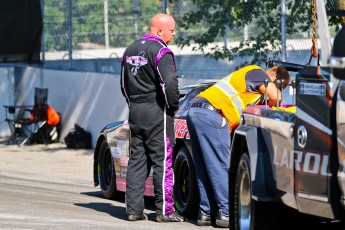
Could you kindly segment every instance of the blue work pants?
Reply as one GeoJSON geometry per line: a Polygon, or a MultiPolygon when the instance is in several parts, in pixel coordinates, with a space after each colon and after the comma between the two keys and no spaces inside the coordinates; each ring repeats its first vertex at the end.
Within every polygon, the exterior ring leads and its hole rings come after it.
{"type": "Polygon", "coordinates": [[[200,208],[203,212],[208,213],[214,216],[220,211],[225,214],[229,214],[229,185],[228,171],[230,162],[230,141],[231,136],[227,120],[217,111],[204,108],[195,107],[191,107],[187,114],[187,123],[190,134],[190,138],[192,147],[192,151],[195,167],[197,180],[200,196],[200,208]]]}

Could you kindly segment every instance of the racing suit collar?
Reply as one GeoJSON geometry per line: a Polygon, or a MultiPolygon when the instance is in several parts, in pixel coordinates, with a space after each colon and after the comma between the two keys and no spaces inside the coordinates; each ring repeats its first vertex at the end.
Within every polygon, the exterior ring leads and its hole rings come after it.
{"type": "Polygon", "coordinates": [[[146,40],[152,40],[162,43],[166,46],[168,45],[159,37],[155,35],[148,33],[147,33],[145,34],[141,37],[141,39],[146,40]]]}

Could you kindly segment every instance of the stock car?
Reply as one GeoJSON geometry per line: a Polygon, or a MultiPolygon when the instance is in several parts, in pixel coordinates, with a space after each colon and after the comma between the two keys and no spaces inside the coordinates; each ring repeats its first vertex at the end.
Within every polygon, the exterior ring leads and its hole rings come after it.
{"type": "MultiPolygon", "coordinates": [[[[215,82],[210,82],[197,85],[189,86],[180,89],[180,107],[175,116],[175,128],[176,144],[173,155],[174,161],[174,170],[175,178],[174,193],[175,207],[178,212],[183,215],[191,218],[196,217],[198,209],[199,198],[196,181],[188,130],[185,118],[191,100],[200,92],[211,86],[215,82]]],[[[94,186],[100,186],[101,192],[104,197],[108,199],[113,199],[126,190],[126,175],[129,156],[129,147],[130,131],[128,126],[122,121],[118,121],[107,125],[102,129],[98,137],[94,153],[94,161],[93,174],[94,186]]],[[[152,170],[151,171],[146,182],[145,196],[154,196],[152,170]]]]}

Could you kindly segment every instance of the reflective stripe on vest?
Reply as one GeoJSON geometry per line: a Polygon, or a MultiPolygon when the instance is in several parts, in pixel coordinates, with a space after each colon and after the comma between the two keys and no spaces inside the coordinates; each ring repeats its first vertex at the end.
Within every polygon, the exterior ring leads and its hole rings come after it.
{"type": "Polygon", "coordinates": [[[246,88],[246,84],[245,77],[248,72],[255,69],[261,69],[260,67],[252,65],[254,66],[248,66],[241,69],[220,80],[215,84],[198,95],[203,97],[209,101],[214,107],[221,111],[223,116],[227,119],[229,123],[230,129],[232,129],[238,125],[240,120],[240,115],[247,105],[254,105],[258,103],[261,97],[260,93],[249,92],[245,92],[246,88]],[[231,84],[231,82],[235,82],[235,84],[231,84]]]}
{"type": "Polygon", "coordinates": [[[237,116],[236,117],[240,118],[240,114],[242,113],[243,109],[245,106],[241,98],[236,96],[239,94],[229,83],[229,81],[225,81],[229,79],[230,79],[231,75],[221,80],[215,84],[215,87],[222,91],[228,97],[229,101],[232,105],[237,116]]]}

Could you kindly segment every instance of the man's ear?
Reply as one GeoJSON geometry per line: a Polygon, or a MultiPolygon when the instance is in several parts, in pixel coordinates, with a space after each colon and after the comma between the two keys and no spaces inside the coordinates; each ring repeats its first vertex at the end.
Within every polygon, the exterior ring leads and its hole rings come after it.
{"type": "Polygon", "coordinates": [[[162,34],[162,30],[160,28],[157,32],[157,33],[160,37],[162,34]]]}

